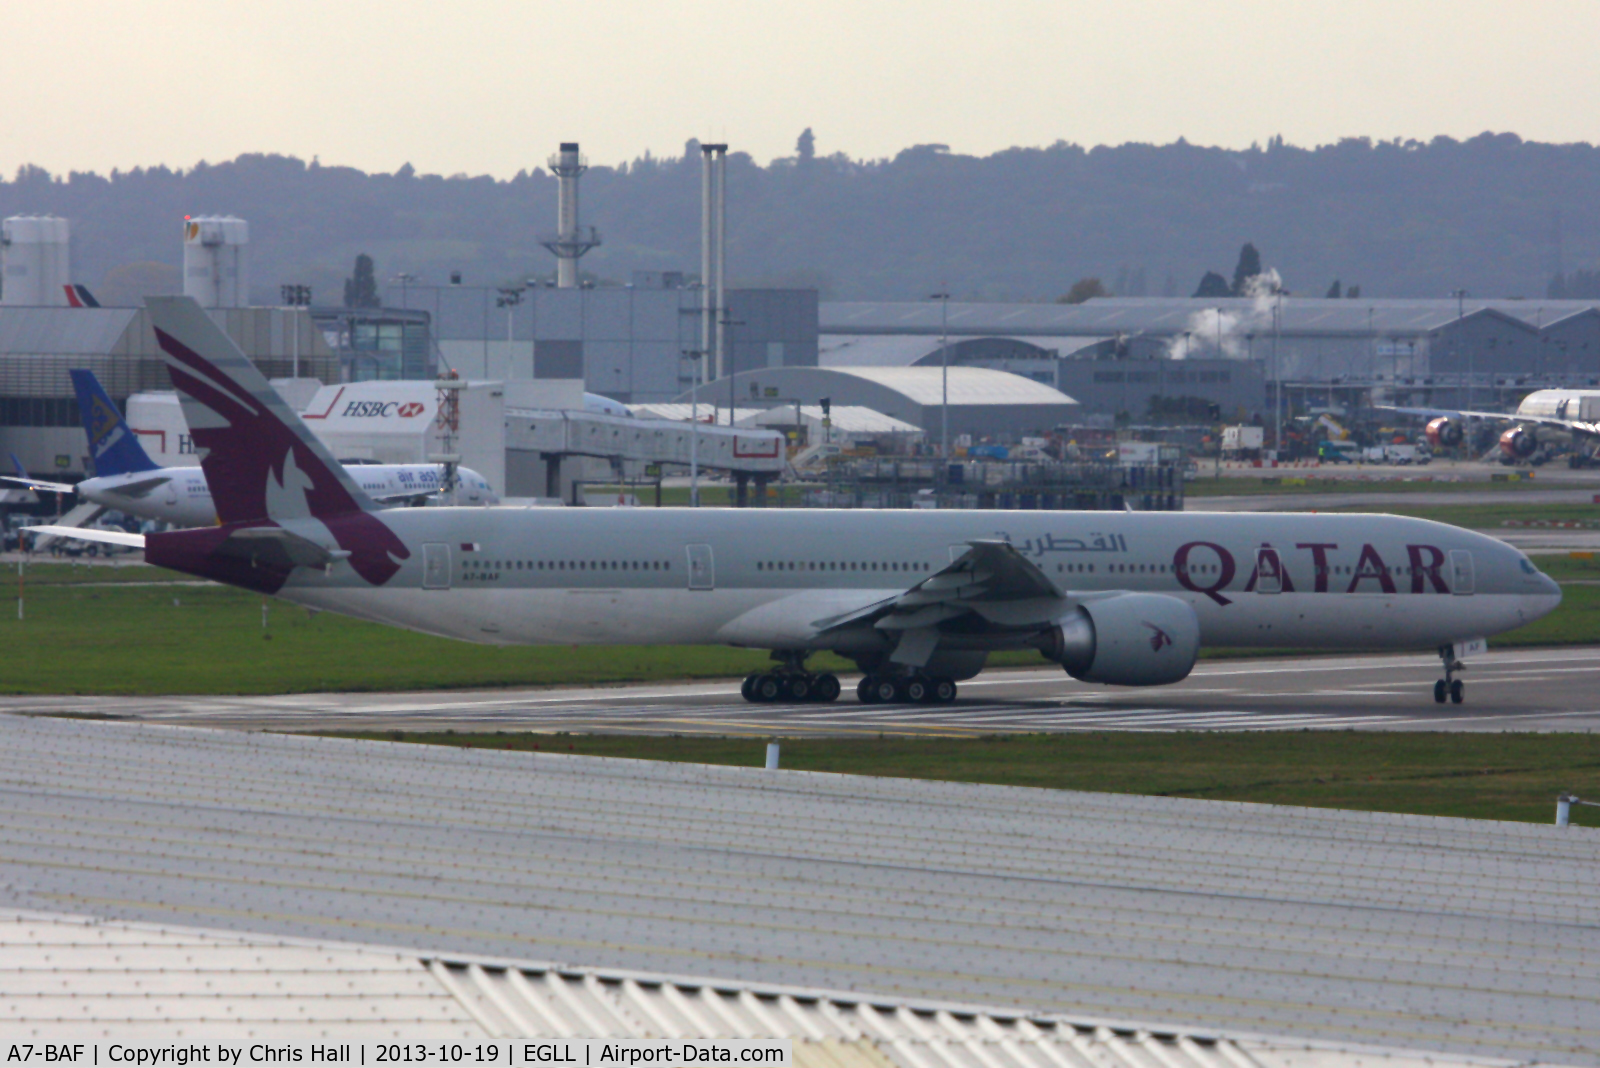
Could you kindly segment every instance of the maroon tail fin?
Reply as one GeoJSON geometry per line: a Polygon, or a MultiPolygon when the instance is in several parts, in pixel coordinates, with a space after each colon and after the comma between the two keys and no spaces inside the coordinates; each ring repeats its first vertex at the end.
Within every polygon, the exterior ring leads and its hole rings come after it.
{"type": "Polygon", "coordinates": [[[370,582],[386,582],[409,553],[398,537],[372,514],[379,510],[230,339],[190,297],[147,298],[155,334],[175,385],[221,524],[279,525],[299,520],[318,520],[351,555],[352,566],[370,582]]]}

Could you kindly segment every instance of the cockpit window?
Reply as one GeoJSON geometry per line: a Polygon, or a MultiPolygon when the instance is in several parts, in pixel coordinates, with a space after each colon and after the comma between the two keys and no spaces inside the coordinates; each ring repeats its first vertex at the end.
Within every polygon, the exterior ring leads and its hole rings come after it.
{"type": "Polygon", "coordinates": [[[1522,557],[1519,561],[1519,565],[1524,573],[1531,575],[1535,575],[1539,574],[1538,570],[1527,557],[1522,557]]]}

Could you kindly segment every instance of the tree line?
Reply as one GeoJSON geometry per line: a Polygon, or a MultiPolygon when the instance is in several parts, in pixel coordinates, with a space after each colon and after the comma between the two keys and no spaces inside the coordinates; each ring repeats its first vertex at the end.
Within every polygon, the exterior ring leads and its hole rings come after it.
{"type": "MultiPolygon", "coordinates": [[[[729,154],[729,271],[733,285],[816,286],[826,299],[919,299],[945,290],[958,299],[1050,301],[1088,278],[1118,295],[1234,293],[1247,277],[1269,277],[1290,293],[1350,295],[1351,278],[1366,296],[1443,296],[1460,287],[1482,296],[1537,296],[1555,291],[1588,293],[1600,283],[1600,152],[1594,145],[1530,143],[1507,133],[1423,142],[1351,139],[1316,147],[1289,146],[1279,137],[1242,151],[1177,143],[1015,148],[979,157],[924,143],[876,161],[822,153],[821,137],[807,129],[792,156],[762,164],[739,152],[729,154]],[[1216,256],[1247,239],[1266,252],[1256,269],[1224,275],[1216,256]]],[[[536,166],[508,178],[421,174],[409,166],[388,174],[254,153],[221,163],[56,175],[28,166],[0,185],[0,214],[54,213],[72,220],[75,279],[98,289],[109,304],[180,288],[182,216],[231,213],[250,220],[252,282],[265,302],[285,283],[310,284],[316,303],[340,303],[357,254],[372,256],[377,286],[404,272],[422,283],[511,284],[552,273],[553,262],[536,237],[554,228],[556,181],[536,166]]],[[[690,272],[697,266],[700,151],[692,140],[680,155],[593,166],[583,179],[584,222],[598,227],[604,243],[583,260],[595,281],[627,283],[635,270],[690,272]]]]}

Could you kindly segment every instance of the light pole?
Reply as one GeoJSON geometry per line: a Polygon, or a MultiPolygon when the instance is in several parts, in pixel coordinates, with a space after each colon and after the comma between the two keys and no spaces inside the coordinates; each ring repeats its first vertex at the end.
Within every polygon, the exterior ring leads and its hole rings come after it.
{"type": "MultiPolygon", "coordinates": [[[[514,340],[514,309],[522,302],[523,290],[519,287],[500,287],[496,299],[496,306],[506,310],[507,335],[508,349],[507,355],[506,378],[510,378],[514,369],[514,361],[511,351],[514,340]]],[[[489,371],[486,366],[486,376],[489,371]]]]}
{"type": "Polygon", "coordinates": [[[684,354],[697,361],[691,392],[691,411],[690,507],[699,507],[698,426],[698,394],[700,370],[706,355],[705,350],[692,350],[684,354]]]}
{"type": "MultiPolygon", "coordinates": [[[[1462,339],[1459,325],[1464,317],[1464,300],[1469,292],[1463,288],[1457,288],[1450,293],[1458,300],[1458,314],[1456,344],[1460,346],[1462,339]]],[[[1473,349],[1469,346],[1468,351],[1469,367],[1467,388],[1468,410],[1472,409],[1474,405],[1473,362],[1474,354],[1473,349]]]]}
{"type": "Polygon", "coordinates": [[[941,458],[947,465],[950,458],[949,444],[948,395],[948,310],[949,292],[934,293],[931,298],[941,301],[941,337],[940,341],[942,394],[941,413],[941,458]]]}
{"type": "MultiPolygon", "coordinates": [[[[279,287],[285,305],[292,308],[307,307],[312,303],[312,291],[310,286],[302,284],[286,284],[279,287]]],[[[292,377],[298,379],[300,375],[299,344],[299,317],[297,312],[291,319],[290,324],[293,333],[292,352],[292,377]]]]}

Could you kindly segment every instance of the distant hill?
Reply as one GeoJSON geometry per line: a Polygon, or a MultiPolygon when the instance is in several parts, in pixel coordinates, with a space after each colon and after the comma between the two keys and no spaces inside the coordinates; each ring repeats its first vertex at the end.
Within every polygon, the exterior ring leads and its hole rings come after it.
{"type": "MultiPolygon", "coordinates": [[[[1012,149],[979,159],[923,144],[880,162],[809,156],[759,165],[745,155],[729,156],[729,272],[731,284],[816,285],[832,299],[915,299],[947,287],[957,299],[1054,300],[1081,277],[1097,276],[1120,295],[1191,294],[1204,271],[1231,272],[1241,244],[1251,241],[1292,292],[1322,295],[1336,278],[1370,296],[1444,296],[1459,286],[1484,297],[1543,296],[1555,272],[1600,268],[1600,149],[1588,144],[1552,145],[1487,133],[1467,141],[1375,142],[1359,138],[1308,150],[1272,140],[1265,147],[1234,151],[1186,144],[1012,149]]],[[[179,224],[184,214],[233,213],[252,223],[252,280],[260,300],[275,300],[280,282],[310,283],[319,302],[337,301],[357,252],[373,254],[382,281],[403,270],[440,283],[455,269],[470,283],[501,283],[552,270],[534,235],[554,228],[555,181],[539,169],[511,178],[366,173],[278,156],[246,155],[227,163],[57,177],[30,166],[0,185],[0,214],[55,212],[73,221],[75,276],[117,301],[179,284],[179,224]]],[[[626,282],[634,269],[694,271],[698,266],[699,151],[691,141],[683,158],[643,158],[618,167],[594,166],[583,180],[583,214],[606,242],[582,262],[598,278],[626,282]]]]}

